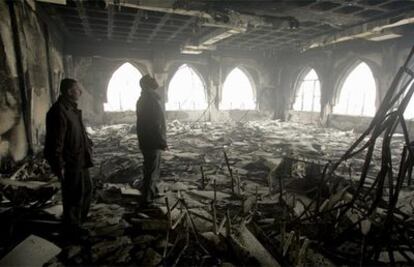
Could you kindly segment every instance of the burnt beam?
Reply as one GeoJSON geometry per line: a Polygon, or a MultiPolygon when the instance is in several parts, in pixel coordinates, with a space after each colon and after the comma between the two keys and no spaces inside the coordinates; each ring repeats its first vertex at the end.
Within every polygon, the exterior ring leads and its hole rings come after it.
{"type": "Polygon", "coordinates": [[[110,5],[108,7],[108,12],[107,19],[108,17],[107,32],[107,39],[111,39],[112,37],[113,30],[114,18],[114,6],[110,5]]]}
{"type": "Polygon", "coordinates": [[[83,5],[84,2],[82,1],[74,1],[74,2],[76,5],[79,16],[82,22],[83,27],[86,35],[88,36],[92,36],[92,30],[90,26],[88,16],[87,18],[86,10],[83,5]]]}
{"type": "Polygon", "coordinates": [[[146,41],[148,43],[150,43],[158,33],[159,31],[165,24],[169,19],[170,18],[170,14],[168,13],[164,15],[153,31],[146,41]]]}
{"type": "Polygon", "coordinates": [[[168,51],[169,53],[173,53],[179,51],[179,44],[172,44],[168,47],[155,45],[150,46],[142,44],[143,45],[132,45],[125,42],[126,41],[120,42],[111,41],[107,42],[100,42],[92,40],[86,43],[84,41],[82,38],[75,38],[69,46],[65,47],[65,53],[70,54],[74,56],[103,56],[113,58],[120,58],[138,57],[142,59],[151,59],[154,51],[168,51]]]}
{"type": "Polygon", "coordinates": [[[196,17],[191,17],[190,19],[181,26],[171,35],[168,38],[165,42],[168,42],[177,37],[177,35],[178,35],[186,29],[192,24],[195,23],[196,19],[196,17]]]}
{"type": "Polygon", "coordinates": [[[141,20],[143,13],[141,10],[137,10],[136,14],[135,14],[133,23],[128,34],[127,41],[128,43],[132,42],[133,39],[136,32],[141,21],[141,20]]]}
{"type": "Polygon", "coordinates": [[[249,46],[249,48],[254,49],[260,46],[269,44],[273,44],[277,42],[278,41],[274,39],[276,39],[275,36],[278,32],[276,31],[272,31],[268,33],[262,36],[261,36],[259,40],[257,40],[253,46],[249,46]]]}

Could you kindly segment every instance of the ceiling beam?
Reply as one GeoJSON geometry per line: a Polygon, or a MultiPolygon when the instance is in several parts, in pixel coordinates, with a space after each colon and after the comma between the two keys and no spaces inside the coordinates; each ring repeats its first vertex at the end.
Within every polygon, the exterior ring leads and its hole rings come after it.
{"type": "Polygon", "coordinates": [[[253,49],[265,44],[274,43],[275,43],[275,40],[274,35],[275,35],[279,32],[275,31],[269,31],[269,32],[259,37],[262,39],[262,42],[261,43],[259,39],[254,46],[249,46],[249,48],[253,49]],[[273,38],[266,38],[264,41],[263,38],[268,37],[272,37],[273,35],[273,38]]]}
{"type": "MultiPolygon", "coordinates": [[[[275,33],[272,31],[270,32],[266,34],[255,37],[251,37],[246,39],[247,40],[239,41],[230,39],[229,42],[230,43],[234,43],[232,42],[237,41],[237,44],[233,44],[240,47],[245,45],[249,43],[250,42],[259,43],[258,40],[265,36],[275,33]]],[[[246,31],[246,35],[249,35],[258,31],[260,30],[258,29],[253,29],[247,32],[246,31]]],[[[242,37],[244,36],[242,35],[238,35],[240,36],[236,36],[235,38],[242,37]]]]}
{"type": "MultiPolygon", "coordinates": [[[[122,12],[117,14],[116,22],[129,22],[134,19],[135,15],[135,14],[131,16],[130,15],[126,15],[122,12]]],[[[77,19],[80,17],[79,16],[71,14],[65,13],[65,10],[61,9],[59,9],[59,10],[64,18],[69,20],[75,18],[73,19],[77,19]]],[[[188,18],[184,19],[176,18],[177,17],[172,17],[171,16],[170,21],[176,23],[180,23],[180,24],[189,20],[188,18]]],[[[108,20],[108,17],[101,16],[103,17],[94,17],[93,19],[96,21],[101,21],[106,24],[108,20]]],[[[108,12],[104,12],[100,11],[101,12],[97,12],[98,14],[107,15],[108,12]]],[[[67,8],[69,10],[75,10],[77,9],[67,8]]],[[[178,24],[174,26],[178,27],[178,24]]]]}
{"type": "Polygon", "coordinates": [[[370,22],[354,26],[338,32],[334,34],[329,34],[318,37],[307,41],[306,44],[301,48],[305,51],[314,48],[322,47],[337,43],[344,42],[357,39],[368,39],[371,37],[379,35],[390,29],[397,28],[405,25],[414,24],[414,12],[412,11],[406,13],[396,21],[392,18],[388,18],[380,20],[377,20],[370,22]]]}
{"type": "Polygon", "coordinates": [[[166,13],[162,18],[155,28],[152,32],[151,34],[146,41],[146,43],[150,43],[157,34],[159,31],[165,24],[169,19],[171,15],[168,13],[166,13]]]}
{"type": "Polygon", "coordinates": [[[92,40],[85,42],[85,40],[80,38],[72,39],[72,42],[64,48],[64,54],[70,54],[76,56],[92,56],[103,57],[126,58],[132,58],[151,59],[154,51],[168,51],[176,53],[179,51],[179,44],[171,44],[168,46],[161,46],[155,45],[149,46],[144,44],[143,42],[137,45],[128,44],[124,41],[118,41],[120,42],[113,41],[99,42],[92,40]]]}
{"type": "Polygon", "coordinates": [[[84,28],[84,30],[87,36],[92,36],[92,32],[87,15],[86,16],[86,11],[83,5],[83,1],[74,1],[75,5],[76,3],[78,13],[81,20],[84,28]]]}
{"type": "Polygon", "coordinates": [[[110,5],[109,7],[108,5],[108,12],[107,19],[108,17],[107,32],[107,39],[111,39],[112,37],[113,30],[114,14],[114,6],[110,5]]]}
{"type": "Polygon", "coordinates": [[[178,35],[196,21],[196,17],[192,17],[189,19],[181,26],[171,35],[170,35],[166,41],[167,42],[168,42],[177,37],[177,35],[178,35]]]}
{"type": "Polygon", "coordinates": [[[137,30],[142,18],[143,12],[139,10],[137,10],[135,15],[133,23],[131,27],[126,41],[129,43],[132,42],[134,36],[137,30]]]}

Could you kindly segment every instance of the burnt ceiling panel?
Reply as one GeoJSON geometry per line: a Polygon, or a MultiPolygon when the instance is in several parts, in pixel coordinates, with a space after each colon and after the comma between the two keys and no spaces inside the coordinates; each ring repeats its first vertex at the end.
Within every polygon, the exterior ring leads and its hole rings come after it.
{"type": "Polygon", "coordinates": [[[219,49],[238,49],[242,50],[263,49],[277,50],[286,49],[300,49],[301,45],[323,36],[338,34],[356,26],[388,19],[393,21],[408,17],[414,17],[414,1],[408,0],[403,1],[395,0],[310,0],[306,1],[286,0],[268,0],[264,1],[240,0],[228,0],[216,1],[200,0],[186,1],[182,0],[172,1],[155,1],[145,0],[139,1],[125,0],[121,1],[109,0],[83,1],[67,0],[67,5],[58,5],[38,2],[38,6],[46,11],[53,20],[54,18],[67,34],[66,38],[70,41],[108,45],[129,45],[135,48],[150,44],[156,47],[167,46],[171,43],[201,47],[210,46],[219,49]]]}

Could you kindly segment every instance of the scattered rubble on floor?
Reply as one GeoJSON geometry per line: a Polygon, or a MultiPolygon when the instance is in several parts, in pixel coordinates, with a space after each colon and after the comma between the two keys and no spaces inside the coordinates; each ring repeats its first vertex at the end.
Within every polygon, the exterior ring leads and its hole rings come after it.
{"type": "Polygon", "coordinates": [[[34,235],[31,235],[24,240],[13,249],[13,250],[0,260],[0,266],[37,266],[41,267],[51,259],[60,253],[61,249],[52,243],[44,239],[34,235]]]}
{"type": "MultiPolygon", "coordinates": [[[[370,217],[362,221],[358,210],[349,210],[338,223],[336,210],[351,201],[365,155],[358,155],[339,165],[334,175],[326,176],[326,165],[339,159],[359,135],[351,131],[347,132],[292,123],[284,123],[276,121],[250,122],[241,124],[225,123],[186,123],[174,121],[168,124],[168,138],[170,151],[163,152],[161,178],[158,187],[163,196],[156,200],[156,207],[143,209],[138,208],[139,187],[142,177],[142,157],[139,151],[134,127],[128,124],[108,126],[89,130],[95,144],[95,166],[91,171],[97,186],[96,197],[85,226],[91,235],[85,243],[66,245],[54,235],[49,237],[64,250],[57,257],[49,262],[49,266],[73,265],[202,266],[238,266],[242,265],[263,266],[333,266],[346,264],[360,265],[361,251],[366,255],[373,254],[364,242],[378,236],[383,217],[381,207],[370,217]],[[355,223],[359,225],[358,232],[353,227],[347,235],[342,234],[355,223]]],[[[376,172],[380,169],[381,147],[377,146],[374,151],[374,162],[366,181],[374,181],[376,172]]],[[[58,198],[48,198],[44,211],[59,220],[58,198]]],[[[393,260],[399,259],[403,264],[411,264],[414,258],[407,248],[401,247],[393,260]]],[[[392,155],[400,155],[403,148],[403,136],[396,136],[391,142],[392,155]]],[[[400,215],[407,225],[411,225],[413,218],[411,208],[400,215]]],[[[391,259],[381,255],[377,261],[363,262],[367,264],[376,264],[391,259]]],[[[403,204],[411,203],[408,191],[401,200],[403,204]]],[[[9,194],[4,193],[3,204],[7,203],[9,194]]]]}

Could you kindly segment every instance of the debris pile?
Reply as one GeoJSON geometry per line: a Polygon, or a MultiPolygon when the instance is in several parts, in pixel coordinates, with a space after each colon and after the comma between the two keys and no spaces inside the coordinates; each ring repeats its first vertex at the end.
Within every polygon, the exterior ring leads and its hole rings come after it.
{"type": "MultiPolygon", "coordinates": [[[[91,170],[97,183],[96,202],[92,205],[90,215],[85,225],[89,232],[89,238],[78,244],[65,245],[61,240],[62,253],[48,262],[49,267],[61,264],[95,265],[186,266],[315,266],[399,264],[414,265],[414,218],[410,183],[413,164],[413,147],[409,140],[402,114],[414,90],[413,84],[407,92],[392,87],[368,129],[359,137],[352,132],[343,132],[292,123],[274,121],[238,123],[183,123],[176,121],[168,122],[168,137],[170,150],[163,153],[161,180],[158,186],[163,196],[157,199],[152,208],[141,208],[138,203],[139,192],[142,176],[142,158],[139,152],[134,126],[125,124],[89,129],[95,144],[95,167],[91,170]],[[399,123],[405,134],[394,134],[399,123]],[[393,108],[400,98],[403,104],[393,108]]],[[[396,79],[406,70],[405,65],[396,79]]]]}
{"type": "MultiPolygon", "coordinates": [[[[352,200],[354,184],[365,158],[359,155],[339,165],[334,175],[327,176],[328,170],[325,165],[330,161],[338,160],[357,137],[355,133],[275,121],[249,122],[242,125],[233,125],[229,123],[186,123],[175,121],[169,123],[169,135],[170,151],[163,152],[162,179],[158,186],[164,196],[156,201],[156,207],[147,210],[138,208],[139,187],[142,177],[142,158],[138,148],[136,136],[131,125],[115,125],[93,130],[92,138],[95,144],[95,166],[91,171],[98,186],[95,194],[97,203],[93,205],[86,225],[91,237],[84,243],[67,246],[64,242],[56,241],[64,251],[49,264],[99,264],[122,265],[135,264],[153,266],[160,264],[175,265],[238,265],[248,263],[252,265],[290,265],[331,266],[344,263],[357,264],[361,251],[361,241],[368,236],[376,231],[376,223],[364,221],[362,228],[347,235],[344,241],[332,242],[339,232],[355,223],[360,218],[357,211],[349,210],[338,224],[333,212],[352,200]]],[[[400,142],[394,140],[391,144],[392,149],[398,150],[403,147],[400,142]]],[[[375,147],[373,154],[380,159],[381,147],[375,147]]],[[[380,168],[380,162],[374,159],[374,168],[380,168]]],[[[52,199],[55,205],[58,199],[52,199]]]]}
{"type": "Polygon", "coordinates": [[[0,178],[0,191],[4,198],[4,202],[11,202],[12,205],[21,207],[26,206],[38,207],[41,206],[52,198],[58,191],[60,187],[56,177],[51,173],[50,168],[45,160],[43,160],[40,154],[35,157],[22,162],[20,166],[16,169],[8,176],[3,179],[0,178]]]}

